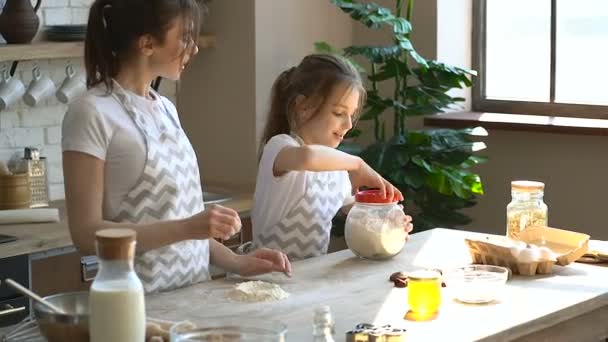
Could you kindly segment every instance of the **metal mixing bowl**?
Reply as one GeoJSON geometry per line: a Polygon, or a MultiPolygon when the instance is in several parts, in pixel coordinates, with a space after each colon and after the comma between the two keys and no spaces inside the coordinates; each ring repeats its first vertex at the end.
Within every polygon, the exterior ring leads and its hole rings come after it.
{"type": "Polygon", "coordinates": [[[53,312],[40,304],[35,303],[33,309],[37,321],[42,335],[47,338],[48,342],[61,342],[65,341],[76,342],[89,342],[89,330],[88,326],[89,308],[88,297],[89,299],[89,292],[84,291],[80,292],[74,292],[62,293],[45,297],[43,298],[58,307],[65,313],[61,314],[53,312]]]}

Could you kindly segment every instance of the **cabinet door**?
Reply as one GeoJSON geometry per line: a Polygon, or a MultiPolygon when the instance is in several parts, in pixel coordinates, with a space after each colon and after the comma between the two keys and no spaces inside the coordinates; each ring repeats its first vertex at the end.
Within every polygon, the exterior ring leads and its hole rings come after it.
{"type": "MultiPolygon", "coordinates": [[[[29,285],[28,255],[21,255],[7,258],[0,259],[0,281],[10,278],[27,288],[29,285]]],[[[15,298],[22,295],[5,284],[0,285],[0,300],[15,298]]]]}
{"type": "Polygon", "coordinates": [[[83,281],[81,266],[81,255],[77,252],[68,253],[31,261],[31,276],[32,290],[41,296],[45,296],[58,293],[65,292],[88,290],[91,282],[87,282],[83,281]]]}

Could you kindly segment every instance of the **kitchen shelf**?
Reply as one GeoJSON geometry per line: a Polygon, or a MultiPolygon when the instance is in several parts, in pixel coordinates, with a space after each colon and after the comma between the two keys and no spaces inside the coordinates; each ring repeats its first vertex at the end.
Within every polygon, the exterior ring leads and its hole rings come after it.
{"type": "MultiPolygon", "coordinates": [[[[84,53],[84,42],[37,42],[29,44],[10,44],[0,45],[0,62],[29,60],[48,59],[71,58],[76,58],[83,57],[84,53]]],[[[199,37],[199,48],[210,48],[215,47],[216,41],[215,35],[209,34],[204,34],[199,37]]]]}

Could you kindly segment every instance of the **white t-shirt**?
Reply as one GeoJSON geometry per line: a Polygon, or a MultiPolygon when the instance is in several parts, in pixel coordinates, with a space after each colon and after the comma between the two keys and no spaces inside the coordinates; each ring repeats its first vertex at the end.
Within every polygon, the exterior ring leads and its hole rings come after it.
{"type": "MultiPolygon", "coordinates": [[[[106,94],[105,87],[99,86],[92,89],[71,104],[63,120],[62,131],[62,150],[82,152],[105,161],[105,171],[103,205],[103,219],[112,219],[118,214],[118,210],[123,198],[136,184],[144,169],[147,156],[146,143],[144,137],[123,106],[115,97],[106,94]]],[[[155,130],[159,127],[173,125],[170,118],[165,112],[165,106],[179,125],[179,120],[175,106],[167,99],[154,92],[155,99],[149,99],[125,90],[136,108],[154,119],[149,121],[155,124],[148,129],[155,130]]]]}
{"type": "MultiPolygon", "coordinates": [[[[290,135],[282,134],[271,138],[264,147],[259,164],[253,206],[251,214],[253,237],[267,229],[271,229],[286,217],[290,209],[294,207],[305,192],[307,176],[314,171],[291,171],[278,177],[274,176],[273,167],[276,157],[283,148],[293,146],[297,147],[301,144],[290,135]]],[[[322,171],[335,178],[339,189],[345,193],[345,205],[353,203],[352,188],[347,171],[322,171]]]]}

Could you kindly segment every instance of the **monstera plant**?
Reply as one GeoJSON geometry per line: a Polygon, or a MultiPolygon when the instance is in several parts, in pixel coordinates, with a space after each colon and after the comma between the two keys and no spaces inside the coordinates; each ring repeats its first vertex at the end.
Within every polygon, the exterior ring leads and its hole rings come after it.
{"type": "Polygon", "coordinates": [[[383,46],[350,46],[339,50],[324,42],[316,42],[316,51],[338,53],[359,62],[359,69],[367,64],[366,78],[368,98],[360,120],[373,122],[373,143],[362,147],[357,137],[362,133],[360,129],[353,129],[349,135],[353,142],[341,144],[340,149],[360,156],[377,171],[401,190],[406,198],[406,211],[414,216],[416,231],[435,227],[452,227],[469,223],[471,219],[460,211],[465,208],[475,205],[475,196],[483,194],[483,187],[479,175],[470,170],[474,165],[486,161],[484,157],[476,155],[477,150],[485,148],[484,144],[473,141],[473,135],[487,134],[482,128],[460,129],[408,129],[409,118],[442,112],[465,99],[449,95],[449,91],[455,88],[471,87],[474,71],[452,66],[422,57],[415,49],[410,39],[412,27],[413,0],[396,0],[395,12],[374,3],[364,3],[351,0],[330,0],[351,18],[372,29],[379,29],[388,25],[393,43],[383,46]],[[380,91],[389,88],[388,95],[380,91]],[[379,86],[386,82],[388,87],[379,86]]]}

